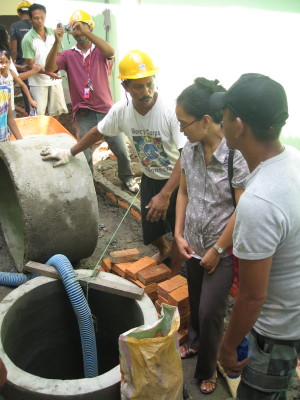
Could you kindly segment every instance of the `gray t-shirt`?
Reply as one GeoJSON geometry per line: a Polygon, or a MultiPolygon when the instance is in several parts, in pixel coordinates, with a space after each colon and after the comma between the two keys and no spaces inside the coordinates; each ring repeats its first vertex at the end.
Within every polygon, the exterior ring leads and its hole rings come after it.
{"type": "Polygon", "coordinates": [[[260,164],[249,176],[245,192],[241,197],[236,212],[236,222],[234,232],[234,254],[241,259],[252,260],[258,260],[273,257],[269,280],[268,294],[260,315],[255,325],[255,329],[263,335],[274,338],[280,338],[288,340],[300,339],[300,210],[299,206],[300,200],[300,152],[287,145],[285,150],[280,154],[260,164]]]}
{"type": "MultiPolygon", "coordinates": [[[[200,142],[194,143],[187,141],[181,155],[181,165],[182,171],[185,175],[188,197],[189,201],[186,210],[184,236],[191,248],[195,251],[198,256],[202,258],[208,250],[216,243],[227,224],[230,217],[234,211],[234,205],[231,193],[228,172],[228,162],[229,150],[226,144],[226,140],[223,138],[219,146],[213,154],[210,163],[206,167],[202,145],[200,142]]],[[[244,189],[249,171],[246,162],[240,152],[236,150],[234,155],[233,164],[233,170],[232,187],[237,188],[244,189]]],[[[228,256],[228,252],[224,252],[222,256],[228,256]]]]}
{"type": "Polygon", "coordinates": [[[25,62],[23,58],[22,48],[21,44],[23,38],[28,31],[32,28],[32,24],[30,20],[26,20],[24,19],[19,21],[12,24],[9,31],[9,35],[11,40],[17,40],[17,51],[16,64],[21,65],[25,65],[25,62]]]}

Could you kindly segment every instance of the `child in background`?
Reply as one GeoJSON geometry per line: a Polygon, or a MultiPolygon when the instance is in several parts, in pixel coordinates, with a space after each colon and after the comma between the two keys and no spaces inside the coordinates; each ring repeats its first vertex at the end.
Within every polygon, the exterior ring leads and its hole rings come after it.
{"type": "Polygon", "coordinates": [[[6,85],[0,85],[0,142],[8,141],[10,136],[10,131],[14,135],[17,140],[22,139],[22,137],[15,121],[13,117],[12,111],[10,103],[10,96],[11,92],[9,87],[6,85]]]}
{"type": "Polygon", "coordinates": [[[14,82],[18,83],[24,92],[27,97],[30,104],[32,108],[37,108],[37,104],[35,100],[34,101],[26,85],[21,79],[26,79],[30,76],[39,72],[41,68],[40,64],[35,64],[31,70],[24,72],[19,75],[12,69],[10,69],[11,62],[11,58],[10,53],[6,50],[0,50],[0,83],[8,86],[11,90],[11,107],[14,115],[14,82]]]}

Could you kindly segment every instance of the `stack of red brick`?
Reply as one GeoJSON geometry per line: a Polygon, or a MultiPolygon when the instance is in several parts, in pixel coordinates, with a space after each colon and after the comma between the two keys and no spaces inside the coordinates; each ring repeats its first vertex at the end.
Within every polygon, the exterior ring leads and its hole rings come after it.
{"type": "Polygon", "coordinates": [[[156,261],[152,258],[147,256],[143,257],[141,253],[136,249],[128,249],[119,251],[111,252],[110,257],[102,260],[101,266],[101,270],[118,275],[134,283],[145,291],[155,305],[158,313],[160,315],[162,303],[173,305],[178,307],[180,318],[179,338],[180,344],[186,340],[187,330],[190,315],[189,304],[187,280],[183,276],[179,275],[171,277],[171,269],[164,264],[157,265],[156,261]]]}

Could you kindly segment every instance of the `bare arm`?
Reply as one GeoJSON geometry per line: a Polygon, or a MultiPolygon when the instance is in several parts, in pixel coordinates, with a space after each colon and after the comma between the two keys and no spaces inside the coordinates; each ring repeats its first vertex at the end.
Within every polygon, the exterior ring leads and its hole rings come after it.
{"type": "Polygon", "coordinates": [[[102,139],[105,136],[98,131],[97,126],[96,126],[91,129],[91,130],[87,132],[87,134],[74,145],[70,150],[72,155],[74,156],[90,147],[98,141],[102,139]]]}
{"type": "MultiPolygon", "coordinates": [[[[41,70],[40,68],[39,73],[48,75],[49,76],[53,79],[59,79],[61,78],[59,74],[52,72],[46,71],[45,68],[41,67],[41,70]]],[[[35,61],[34,59],[25,59],[25,61],[30,70],[34,69],[35,61]]],[[[33,76],[33,73],[32,74],[33,76]]]]}
{"type": "Polygon", "coordinates": [[[196,253],[189,247],[187,241],[183,238],[184,227],[185,223],[186,209],[188,202],[188,195],[187,191],[185,173],[181,172],[180,184],[177,197],[176,206],[176,215],[174,236],[178,249],[182,256],[186,259],[190,259],[192,254],[196,253]]]}
{"type": "MultiPolygon", "coordinates": [[[[226,249],[232,244],[232,240],[233,232],[235,221],[235,213],[233,213],[230,218],[224,230],[219,238],[216,243],[220,248],[226,249]]],[[[214,272],[220,260],[221,255],[212,247],[208,250],[204,256],[201,261],[201,265],[208,270],[208,273],[211,274],[214,272]]],[[[235,196],[236,204],[238,204],[241,194],[245,191],[242,189],[235,189],[235,196]]]]}
{"type": "Polygon", "coordinates": [[[105,57],[109,59],[114,57],[115,52],[111,45],[107,42],[101,38],[95,35],[94,34],[88,27],[80,22],[72,22],[71,24],[73,29],[75,29],[81,33],[82,35],[86,36],[88,40],[89,40],[103,53],[105,57]]]}
{"type": "Polygon", "coordinates": [[[54,30],[55,37],[55,41],[52,47],[49,52],[47,57],[45,66],[45,70],[49,72],[53,72],[58,71],[58,67],[56,63],[56,58],[59,51],[61,47],[61,43],[63,36],[64,32],[62,28],[58,28],[54,30]]]}
{"type": "Polygon", "coordinates": [[[42,68],[40,64],[33,64],[32,69],[27,70],[23,72],[19,73],[19,78],[24,81],[25,80],[29,78],[31,76],[39,72],[42,68]]]}
{"type": "Polygon", "coordinates": [[[235,375],[239,371],[247,364],[247,360],[240,362],[237,361],[236,349],[246,335],[251,329],[255,323],[260,313],[261,308],[265,301],[267,295],[269,278],[272,262],[272,257],[260,260],[239,260],[239,293],[235,301],[229,325],[222,342],[220,353],[220,361],[228,375],[235,375]]]}
{"type": "Polygon", "coordinates": [[[10,41],[11,57],[12,59],[14,63],[15,63],[17,55],[17,40],[12,40],[10,41]]]}
{"type": "Polygon", "coordinates": [[[174,168],[170,177],[160,192],[155,196],[151,200],[146,207],[149,209],[146,219],[152,222],[154,222],[165,218],[168,207],[169,206],[170,198],[173,192],[178,186],[180,182],[180,157],[175,164],[174,168]]]}
{"type": "Polygon", "coordinates": [[[33,59],[25,59],[25,61],[26,65],[30,68],[28,69],[32,69],[35,62],[35,60],[33,59]]]}
{"type": "Polygon", "coordinates": [[[12,133],[17,140],[23,139],[22,135],[21,134],[13,117],[13,116],[10,103],[9,101],[8,113],[8,117],[7,119],[8,125],[12,133]]]}
{"type": "Polygon", "coordinates": [[[54,159],[58,161],[53,164],[53,167],[57,167],[61,165],[66,164],[76,155],[91,146],[98,141],[104,137],[98,130],[96,126],[89,131],[88,131],[86,135],[77,143],[73,147],[69,149],[57,149],[43,148],[41,152],[42,159],[45,161],[54,159]]]}
{"type": "Polygon", "coordinates": [[[34,108],[37,108],[37,104],[36,101],[32,98],[27,86],[26,85],[18,75],[16,75],[14,71],[10,70],[11,73],[13,77],[14,81],[14,82],[18,83],[24,92],[28,100],[30,105],[34,108]]]}

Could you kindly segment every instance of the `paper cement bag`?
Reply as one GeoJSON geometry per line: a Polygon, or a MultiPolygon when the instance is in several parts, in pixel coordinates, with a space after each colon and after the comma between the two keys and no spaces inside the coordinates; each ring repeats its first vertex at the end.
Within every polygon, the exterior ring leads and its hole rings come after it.
{"type": "Polygon", "coordinates": [[[162,315],[158,321],[151,325],[138,327],[130,330],[119,336],[119,344],[121,375],[121,400],[151,400],[155,399],[164,400],[182,400],[183,386],[183,380],[182,365],[179,351],[178,336],[177,332],[180,324],[180,319],[177,307],[162,304],[162,315]]]}

